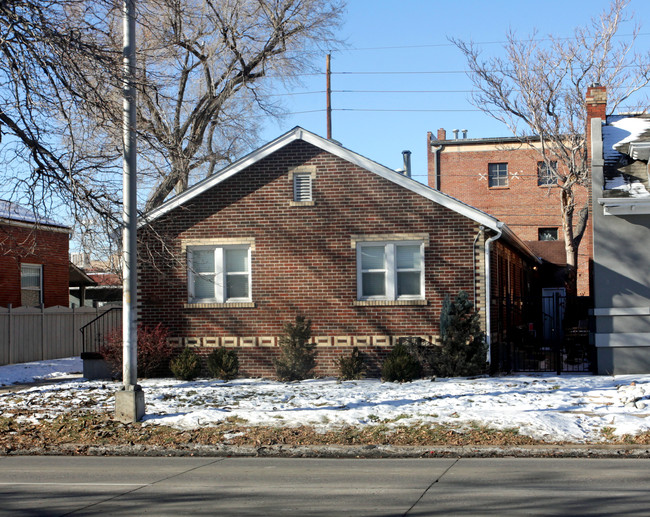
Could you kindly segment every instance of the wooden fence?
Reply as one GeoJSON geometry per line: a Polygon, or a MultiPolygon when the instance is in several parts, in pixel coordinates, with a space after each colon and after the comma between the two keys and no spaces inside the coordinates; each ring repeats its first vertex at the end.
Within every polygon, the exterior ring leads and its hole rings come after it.
{"type": "Polygon", "coordinates": [[[0,365],[79,356],[82,351],[82,335],[80,328],[109,310],[110,306],[95,308],[88,307],[74,308],[56,306],[47,308],[29,308],[25,307],[13,308],[0,307],[0,365]]]}

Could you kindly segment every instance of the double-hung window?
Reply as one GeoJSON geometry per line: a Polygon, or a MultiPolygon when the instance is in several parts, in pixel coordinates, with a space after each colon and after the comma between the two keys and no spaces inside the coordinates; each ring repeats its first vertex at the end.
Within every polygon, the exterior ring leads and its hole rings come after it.
{"type": "Polygon", "coordinates": [[[489,187],[508,187],[508,163],[489,163],[488,166],[488,183],[489,187]]]}
{"type": "Polygon", "coordinates": [[[214,303],[251,302],[250,245],[234,245],[232,246],[195,246],[187,248],[189,299],[189,303],[214,303]]]}
{"type": "Polygon", "coordinates": [[[21,306],[32,307],[38,306],[43,303],[42,290],[42,265],[21,264],[21,306]]]}
{"type": "Polygon", "coordinates": [[[398,241],[394,242],[357,242],[357,287],[359,300],[419,300],[424,299],[424,243],[415,241],[398,241]]]}

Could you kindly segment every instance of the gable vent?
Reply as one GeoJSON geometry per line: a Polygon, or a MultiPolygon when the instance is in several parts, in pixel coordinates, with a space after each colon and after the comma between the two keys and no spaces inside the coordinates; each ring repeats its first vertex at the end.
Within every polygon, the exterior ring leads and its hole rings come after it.
{"type": "Polygon", "coordinates": [[[294,201],[299,202],[312,201],[312,178],[310,173],[296,173],[293,178],[294,182],[294,201]]]}

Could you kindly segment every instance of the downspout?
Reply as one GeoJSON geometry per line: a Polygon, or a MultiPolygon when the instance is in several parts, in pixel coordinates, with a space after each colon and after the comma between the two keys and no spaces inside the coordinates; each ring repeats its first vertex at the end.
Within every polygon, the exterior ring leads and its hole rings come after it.
{"type": "Polygon", "coordinates": [[[475,307],[477,304],[477,289],[476,284],[477,286],[476,271],[476,244],[478,240],[479,236],[481,236],[485,230],[485,226],[479,225],[479,231],[476,235],[473,242],[472,251],[472,257],[473,261],[472,262],[474,271],[473,294],[473,300],[475,307]]]}
{"type": "Polygon", "coordinates": [[[487,363],[491,364],[491,283],[490,250],[491,244],[502,236],[502,229],[503,223],[499,222],[496,229],[497,234],[491,237],[485,241],[485,274],[486,304],[485,308],[486,320],[486,342],[488,346],[487,357],[487,363]]]}

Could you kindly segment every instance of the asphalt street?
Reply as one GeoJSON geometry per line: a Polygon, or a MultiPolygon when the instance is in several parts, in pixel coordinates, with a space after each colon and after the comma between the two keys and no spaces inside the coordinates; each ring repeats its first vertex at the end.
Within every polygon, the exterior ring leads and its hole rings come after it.
{"type": "Polygon", "coordinates": [[[611,516],[650,515],[650,459],[435,458],[417,459],[307,459],[273,458],[103,457],[29,456],[0,456],[0,515],[24,516],[139,515],[310,516],[349,515],[353,516],[508,515],[570,515],[611,516]]]}

